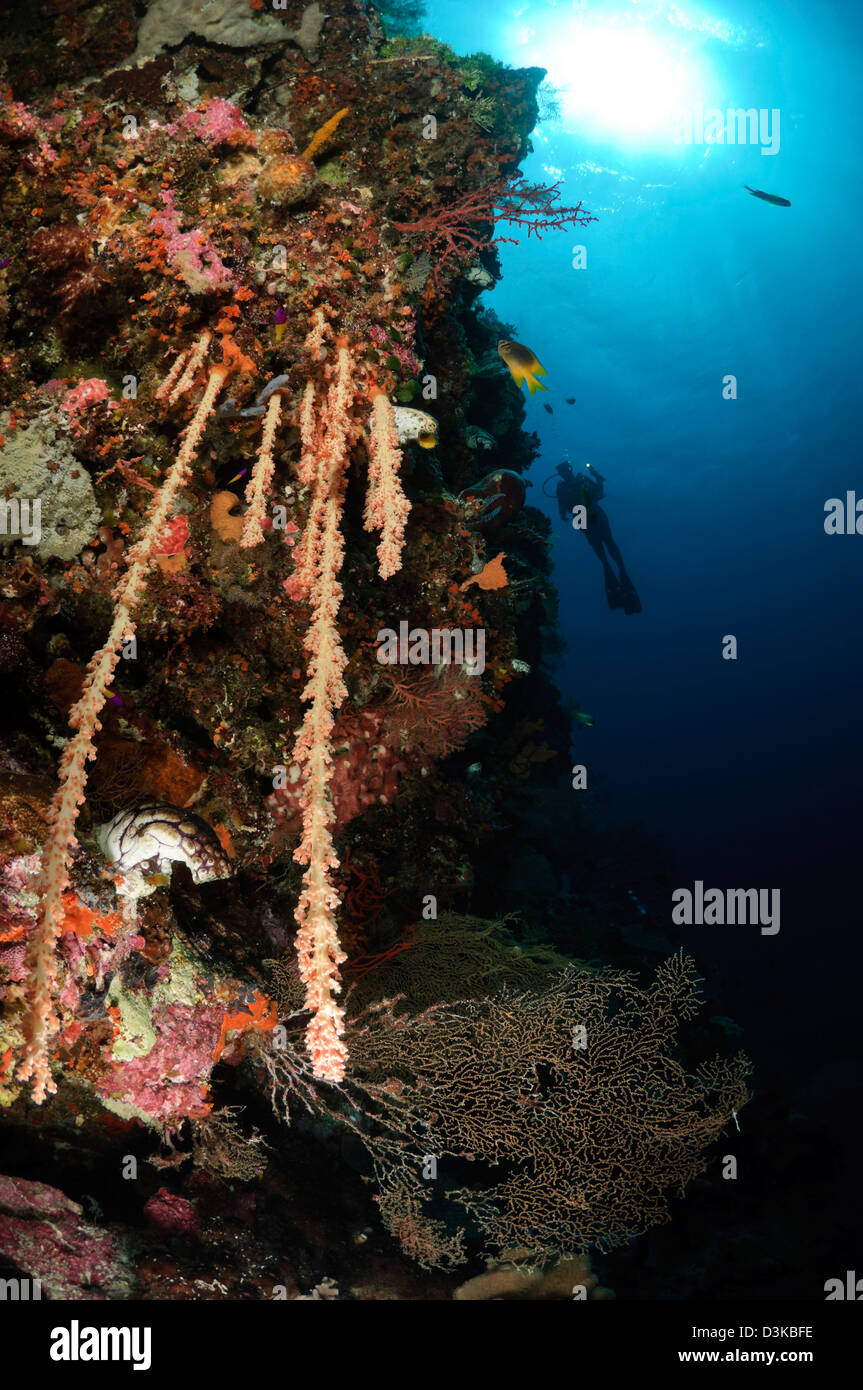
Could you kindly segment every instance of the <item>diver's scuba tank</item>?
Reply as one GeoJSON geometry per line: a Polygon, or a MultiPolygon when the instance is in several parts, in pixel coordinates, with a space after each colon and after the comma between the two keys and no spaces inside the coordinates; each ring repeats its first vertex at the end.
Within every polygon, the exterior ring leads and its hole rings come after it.
{"type": "MultiPolygon", "coordinates": [[[[556,469],[554,473],[545,479],[541,485],[541,490],[543,495],[550,500],[555,497],[556,492],[549,494],[546,490],[546,484],[550,482],[556,482],[557,485],[564,480],[562,475],[556,469]]],[[[568,450],[565,450],[561,464],[572,464],[569,457],[568,450]]],[[[585,470],[591,470],[593,466],[589,463],[585,463],[583,466],[585,470]]]]}
{"type": "MultiPolygon", "coordinates": [[[[562,482],[562,476],[558,472],[557,468],[554,473],[544,480],[541,486],[542,495],[551,500],[557,493],[548,494],[545,490],[547,482],[562,482]]],[[[570,462],[568,451],[565,450],[561,464],[570,462]]]]}

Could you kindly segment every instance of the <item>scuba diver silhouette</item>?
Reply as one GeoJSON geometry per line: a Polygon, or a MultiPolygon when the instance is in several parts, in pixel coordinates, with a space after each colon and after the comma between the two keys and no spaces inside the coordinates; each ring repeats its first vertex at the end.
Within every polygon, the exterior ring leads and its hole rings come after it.
{"type": "Polygon", "coordinates": [[[598,503],[604,495],[604,478],[589,464],[585,464],[585,472],[575,475],[571,464],[567,460],[557,466],[556,472],[560,479],[555,489],[560,517],[564,520],[574,520],[574,508],[583,506],[587,524],[582,528],[588,542],[603,566],[607,601],[610,609],[622,608],[627,615],[642,612],[642,606],[631,580],[628,575],[620,552],[613,538],[608,518],[598,503]],[[614,573],[610,560],[617,566],[619,574],[614,573]]]}

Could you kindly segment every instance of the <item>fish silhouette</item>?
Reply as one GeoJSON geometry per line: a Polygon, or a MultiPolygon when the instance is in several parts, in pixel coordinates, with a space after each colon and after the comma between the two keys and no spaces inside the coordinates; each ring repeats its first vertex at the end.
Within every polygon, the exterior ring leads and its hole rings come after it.
{"type": "Polygon", "coordinates": [[[754,196],[771,204],[782,207],[791,207],[791,202],[783,197],[760,190],[754,189],[744,184],[744,188],[754,196]]]}

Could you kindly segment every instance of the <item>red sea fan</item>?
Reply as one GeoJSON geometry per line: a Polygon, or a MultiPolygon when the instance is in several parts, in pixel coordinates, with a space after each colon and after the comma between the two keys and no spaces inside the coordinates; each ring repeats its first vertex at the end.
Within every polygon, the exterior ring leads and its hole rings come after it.
{"type": "Polygon", "coordinates": [[[429,759],[443,758],[463,747],[470,735],[485,724],[487,716],[479,677],[465,674],[461,666],[447,665],[439,670],[418,670],[414,668],[390,668],[387,675],[393,686],[391,698],[392,711],[388,720],[392,738],[397,739],[405,750],[411,749],[429,759]]]}
{"type": "Polygon", "coordinates": [[[560,182],[548,186],[533,184],[523,179],[514,181],[502,178],[481,188],[468,192],[448,206],[440,207],[411,223],[399,222],[392,223],[396,230],[419,238],[422,250],[433,260],[432,278],[436,286],[440,285],[443,275],[475,264],[480,253],[499,243],[517,243],[518,237],[491,235],[498,220],[514,227],[526,228],[528,238],[533,235],[540,239],[543,233],[552,230],[585,225],[597,219],[584,210],[581,201],[574,207],[560,206],[560,182]]]}
{"type": "MultiPolygon", "coordinates": [[[[387,673],[393,689],[387,702],[341,715],[333,727],[330,785],[335,827],[340,829],[375,805],[393,805],[402,776],[411,769],[446,757],[462,748],[472,734],[486,722],[487,714],[479,678],[466,675],[460,667],[446,666],[440,673],[412,668],[393,668],[387,673]]],[[[284,785],[278,785],[266,803],[277,825],[272,844],[278,848],[295,836],[299,825],[304,778],[295,765],[286,771],[284,785]]]]}

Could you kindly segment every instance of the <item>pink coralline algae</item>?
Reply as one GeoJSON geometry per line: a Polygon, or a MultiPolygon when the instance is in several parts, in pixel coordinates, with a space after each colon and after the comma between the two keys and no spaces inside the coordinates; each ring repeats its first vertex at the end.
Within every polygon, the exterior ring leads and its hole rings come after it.
{"type": "Polygon", "coordinates": [[[177,1126],[186,1118],[201,1117],[209,1111],[208,1085],[225,1010],[213,1003],[192,1007],[180,1004],[171,1004],[154,1010],[152,1021],[156,1032],[156,1042],[146,1055],[113,1063],[96,1083],[96,1088],[122,1116],[134,1114],[167,1127],[177,1126]]]}
{"type": "Polygon", "coordinates": [[[182,233],[179,228],[179,214],[175,206],[173,194],[168,190],[163,190],[160,196],[165,208],[165,212],[151,214],[151,226],[165,238],[165,254],[169,265],[180,274],[188,287],[194,293],[205,293],[228,289],[233,285],[233,279],[206,235],[200,229],[182,233]]]}
{"type": "MultiPolygon", "coordinates": [[[[6,975],[10,983],[18,983],[26,978],[26,946],[22,943],[11,946],[0,945],[0,968],[6,975]]],[[[0,984],[0,1003],[4,1000],[8,992],[8,985],[0,984]]]]}
{"type": "Polygon", "coordinates": [[[9,942],[21,939],[35,922],[35,915],[33,911],[24,907],[22,903],[22,893],[37,871],[41,858],[38,852],[10,857],[0,865],[0,942],[9,942]]]}
{"type": "Polygon", "coordinates": [[[4,117],[7,123],[21,135],[36,135],[39,129],[39,121],[33,112],[29,110],[23,102],[13,102],[6,107],[4,117]]]}
{"type": "MultiPolygon", "coordinates": [[[[408,347],[390,340],[385,330],[379,325],[372,325],[369,330],[369,337],[381,350],[395,357],[406,376],[411,377],[418,375],[422,368],[422,364],[413,351],[408,347]]],[[[413,321],[406,320],[402,327],[408,334],[411,339],[413,336],[413,321]]]]}
{"type": "Polygon", "coordinates": [[[187,112],[176,125],[167,127],[168,134],[180,130],[188,131],[212,148],[224,143],[232,145],[253,144],[255,137],[237,106],[222,98],[213,98],[204,109],[187,112]]]}
{"type": "Polygon", "coordinates": [[[145,1204],[144,1212],[147,1219],[161,1234],[171,1236],[188,1236],[196,1234],[200,1226],[200,1220],[192,1203],[180,1195],[172,1193],[162,1186],[145,1204]]]}
{"type": "Polygon", "coordinates": [[[106,382],[98,378],[91,378],[80,381],[77,386],[68,391],[60,406],[61,410],[68,416],[72,434],[78,435],[82,427],[80,418],[83,412],[99,402],[109,399],[110,392],[106,382]]]}
{"type": "Polygon", "coordinates": [[[35,912],[22,904],[22,893],[34,877],[40,862],[40,854],[15,856],[0,865],[0,1002],[6,999],[10,984],[17,984],[26,978],[26,940],[35,923],[35,912]]]}
{"type": "Polygon", "coordinates": [[[23,161],[24,166],[32,173],[46,172],[60,158],[57,152],[49,143],[46,136],[63,127],[63,117],[54,117],[47,121],[41,120],[22,102],[13,102],[0,107],[0,135],[13,142],[35,142],[36,148],[28,152],[23,161]]]}
{"type": "Polygon", "coordinates": [[[0,1176],[0,1254],[22,1271],[25,1279],[39,1282],[40,1288],[31,1287],[20,1296],[56,1300],[104,1300],[128,1296],[129,1277],[112,1234],[81,1221],[82,1208],[59,1190],[45,1184],[10,1176],[0,1176]]]}
{"type": "Polygon", "coordinates": [[[37,169],[41,172],[43,169],[57,161],[59,157],[56,151],[44,140],[38,141],[38,152],[33,161],[37,169]]]}
{"type": "Polygon", "coordinates": [[[155,549],[154,553],[160,555],[173,555],[182,551],[189,539],[189,531],[188,518],[181,514],[167,524],[155,549]]]}

